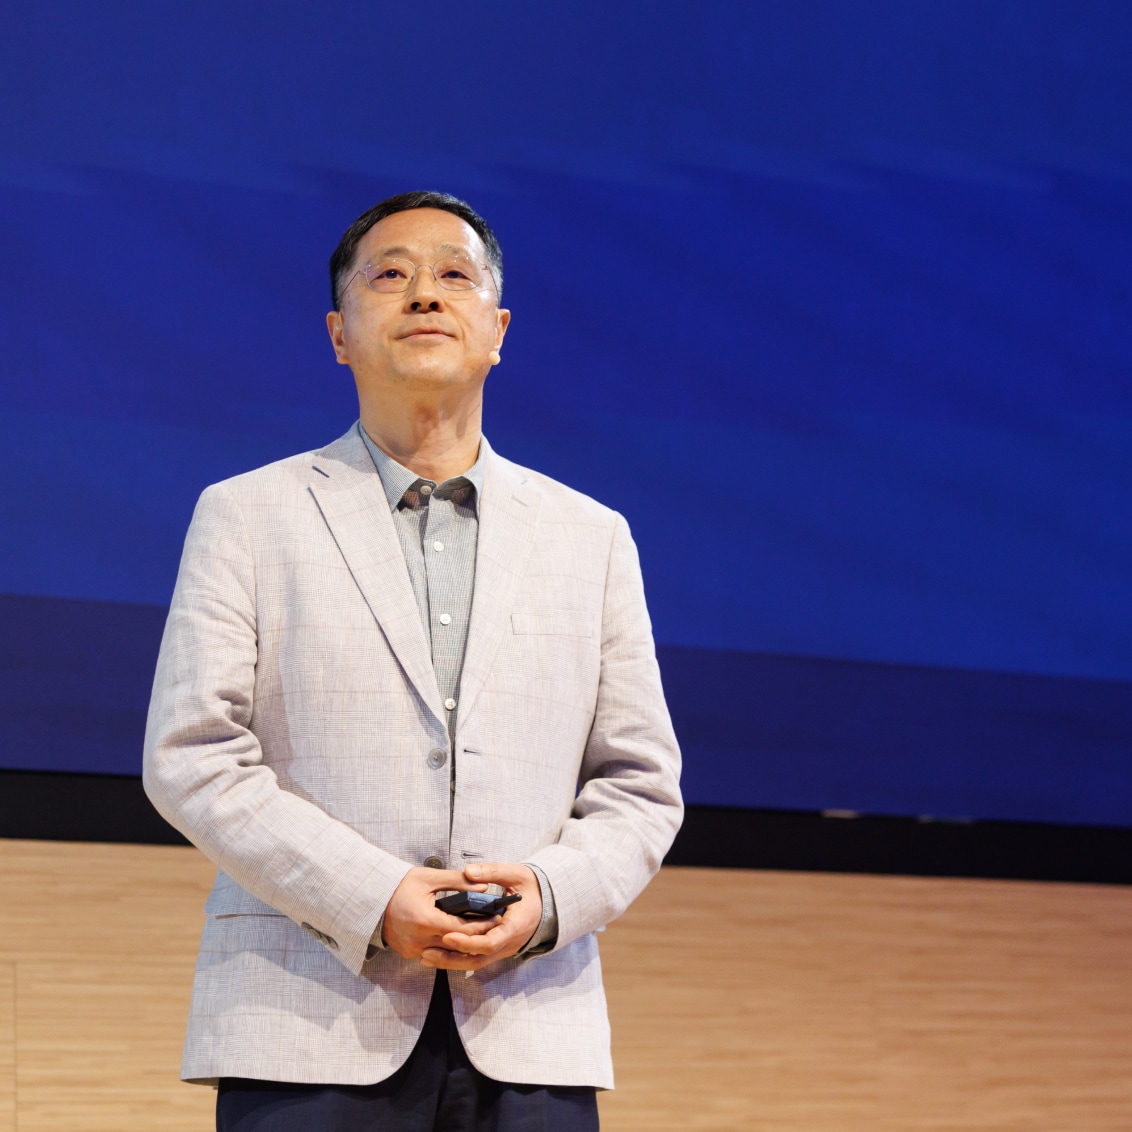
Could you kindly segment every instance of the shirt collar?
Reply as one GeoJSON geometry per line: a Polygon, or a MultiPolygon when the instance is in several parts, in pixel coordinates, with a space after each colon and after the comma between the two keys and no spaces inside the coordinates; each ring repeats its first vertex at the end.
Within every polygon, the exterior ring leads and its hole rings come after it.
{"type": "MultiPolygon", "coordinates": [[[[369,437],[359,421],[358,430],[379,475],[391,512],[396,510],[407,490],[424,478],[399,463],[387,454],[369,437]]],[[[481,496],[484,472],[485,452],[488,446],[486,440],[481,438],[477,459],[474,465],[460,476],[451,479],[465,478],[474,488],[476,500],[481,496]]]]}

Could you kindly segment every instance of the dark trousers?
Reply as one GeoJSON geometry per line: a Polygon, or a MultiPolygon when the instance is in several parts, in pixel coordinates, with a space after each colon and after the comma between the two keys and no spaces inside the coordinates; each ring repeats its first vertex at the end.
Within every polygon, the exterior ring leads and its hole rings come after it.
{"type": "Polygon", "coordinates": [[[439,970],[424,1029],[407,1062],[390,1078],[368,1086],[309,1085],[231,1078],[221,1079],[216,1110],[217,1132],[432,1132],[598,1132],[598,1114],[594,1087],[545,1087],[507,1084],[485,1077],[472,1066],[462,1046],[454,1020],[446,972],[439,970]]]}

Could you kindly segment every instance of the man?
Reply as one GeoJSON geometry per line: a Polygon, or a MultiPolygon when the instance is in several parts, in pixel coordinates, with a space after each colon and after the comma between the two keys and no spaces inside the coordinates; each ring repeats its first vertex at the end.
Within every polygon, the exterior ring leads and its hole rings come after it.
{"type": "Polygon", "coordinates": [[[492,230],[466,203],[441,193],[406,193],[375,206],[350,226],[330,262],[334,305],[326,321],[337,360],[354,372],[361,421],[336,443],[207,488],[190,527],[155,678],[145,749],[145,787],[159,811],[219,865],[199,956],[183,1068],[185,1079],[220,1082],[216,1121],[222,1130],[597,1128],[595,1088],[612,1087],[608,1028],[594,933],[626,909],[658,867],[679,825],[678,752],[663,699],[635,550],[621,516],[494,453],[481,434],[482,390],[511,320],[500,304],[503,261],[492,230]],[[437,896],[454,891],[497,891],[522,898],[487,921],[438,911],[437,896]]]}

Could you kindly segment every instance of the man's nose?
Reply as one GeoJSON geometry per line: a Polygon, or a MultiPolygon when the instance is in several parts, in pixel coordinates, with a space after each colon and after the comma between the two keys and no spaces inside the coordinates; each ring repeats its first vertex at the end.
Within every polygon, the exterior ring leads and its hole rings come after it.
{"type": "Polygon", "coordinates": [[[424,264],[417,267],[406,294],[406,304],[410,310],[441,310],[443,300],[442,291],[437,282],[434,269],[431,265],[424,264]]]}

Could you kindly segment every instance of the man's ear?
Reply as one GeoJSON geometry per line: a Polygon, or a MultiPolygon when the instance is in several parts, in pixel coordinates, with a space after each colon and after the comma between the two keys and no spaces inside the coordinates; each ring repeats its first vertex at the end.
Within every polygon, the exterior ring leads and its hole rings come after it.
{"type": "Polygon", "coordinates": [[[511,317],[511,312],[507,309],[501,308],[497,310],[497,329],[495,345],[497,349],[502,345],[511,317]]]}
{"type": "Polygon", "coordinates": [[[333,309],[326,315],[326,324],[338,364],[343,365],[348,365],[349,361],[347,349],[344,337],[344,326],[342,312],[333,309]]]}

